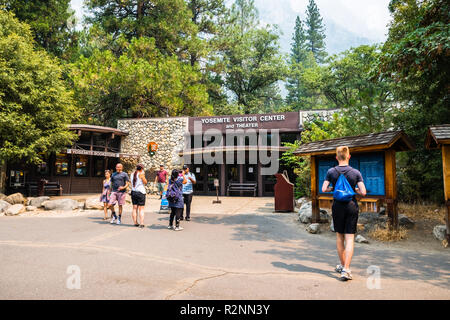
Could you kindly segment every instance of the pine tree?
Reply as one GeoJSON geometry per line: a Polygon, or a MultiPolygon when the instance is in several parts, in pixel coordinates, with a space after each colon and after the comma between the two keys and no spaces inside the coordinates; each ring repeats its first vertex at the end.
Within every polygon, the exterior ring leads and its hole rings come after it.
{"type": "Polygon", "coordinates": [[[322,63],[327,55],[325,48],[325,28],[318,8],[314,0],[310,0],[307,9],[306,13],[307,39],[307,45],[309,50],[313,53],[317,63],[322,63]]]}
{"type": "Polygon", "coordinates": [[[301,63],[306,59],[307,53],[306,34],[304,29],[303,24],[298,15],[296,19],[294,33],[292,38],[291,51],[289,65],[289,75],[287,81],[286,88],[288,92],[286,99],[286,103],[292,107],[296,110],[301,108],[300,102],[304,94],[304,89],[300,80],[299,73],[299,69],[301,69],[301,63]]]}
{"type": "Polygon", "coordinates": [[[307,39],[303,24],[299,16],[297,16],[295,24],[295,30],[292,39],[293,41],[291,45],[291,56],[292,62],[298,63],[303,62],[306,57],[307,45],[306,43],[307,39]]]}

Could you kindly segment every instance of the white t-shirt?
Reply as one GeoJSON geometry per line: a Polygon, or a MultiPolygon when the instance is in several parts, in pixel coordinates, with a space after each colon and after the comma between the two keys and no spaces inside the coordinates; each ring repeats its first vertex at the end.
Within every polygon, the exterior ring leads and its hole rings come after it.
{"type": "Polygon", "coordinates": [[[137,185],[133,186],[134,173],[132,174],[131,175],[131,181],[132,191],[135,191],[140,192],[144,194],[146,194],[146,190],[142,180],[139,176],[141,174],[138,172],[136,179],[136,184],[137,185]]]}
{"type": "Polygon", "coordinates": [[[185,184],[183,184],[182,193],[185,194],[189,194],[193,193],[193,184],[191,180],[188,178],[192,178],[195,182],[196,180],[195,176],[193,173],[189,172],[190,173],[185,174],[185,179],[186,177],[187,183],[185,184]]]}

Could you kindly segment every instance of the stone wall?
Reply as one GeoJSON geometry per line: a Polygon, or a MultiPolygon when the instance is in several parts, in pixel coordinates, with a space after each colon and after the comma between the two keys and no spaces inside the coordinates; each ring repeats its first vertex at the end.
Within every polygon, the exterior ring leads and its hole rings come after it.
{"type": "Polygon", "coordinates": [[[146,172],[154,179],[154,171],[158,170],[160,164],[164,164],[168,172],[174,168],[180,168],[182,165],[182,158],[177,154],[185,148],[185,135],[188,129],[188,117],[179,117],[177,118],[155,118],[118,120],[118,129],[129,132],[129,135],[122,138],[121,149],[122,153],[140,154],[140,162],[144,164],[146,172]],[[147,147],[150,142],[156,142],[158,145],[158,149],[153,157],[150,156],[147,147]]]}

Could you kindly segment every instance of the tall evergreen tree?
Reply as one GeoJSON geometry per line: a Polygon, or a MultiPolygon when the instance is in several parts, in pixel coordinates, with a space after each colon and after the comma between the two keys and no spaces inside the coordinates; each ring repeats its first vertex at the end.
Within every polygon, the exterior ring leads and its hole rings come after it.
{"type": "Polygon", "coordinates": [[[294,33],[292,38],[293,42],[291,44],[291,57],[292,63],[299,63],[305,60],[306,56],[306,51],[308,50],[307,43],[307,36],[301,20],[298,15],[296,19],[294,33]]]}
{"type": "Polygon", "coordinates": [[[307,40],[306,34],[299,16],[298,15],[296,19],[294,33],[292,38],[291,51],[289,65],[289,74],[287,80],[286,88],[288,92],[286,99],[286,103],[296,110],[301,108],[300,102],[305,93],[305,91],[300,79],[299,72],[302,67],[302,63],[306,60],[308,51],[306,42],[307,40]]]}
{"type": "Polygon", "coordinates": [[[307,9],[306,13],[307,39],[307,45],[309,50],[313,53],[317,63],[322,63],[327,55],[325,48],[325,28],[318,8],[314,0],[310,0],[307,9]]]}

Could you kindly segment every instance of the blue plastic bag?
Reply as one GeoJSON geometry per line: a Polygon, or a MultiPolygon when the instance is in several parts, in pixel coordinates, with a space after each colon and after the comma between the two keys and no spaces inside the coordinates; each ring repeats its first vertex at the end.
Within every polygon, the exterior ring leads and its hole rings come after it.
{"type": "Polygon", "coordinates": [[[336,183],[333,194],[333,198],[338,201],[344,202],[348,202],[352,200],[355,194],[356,194],[350,185],[348,181],[345,176],[341,173],[340,173],[339,177],[336,183]]]}

